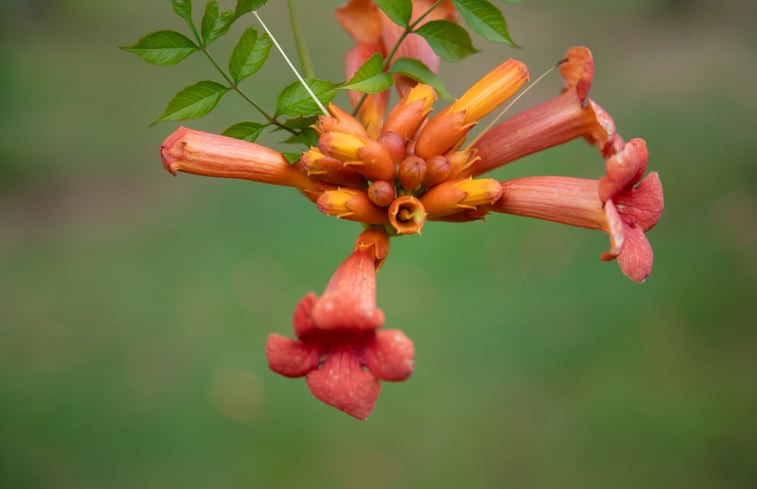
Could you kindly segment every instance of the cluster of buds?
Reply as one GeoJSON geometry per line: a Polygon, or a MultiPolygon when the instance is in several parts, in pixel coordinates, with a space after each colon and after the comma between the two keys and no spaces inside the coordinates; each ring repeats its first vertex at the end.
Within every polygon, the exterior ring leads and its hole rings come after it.
{"type": "Polygon", "coordinates": [[[474,179],[468,173],[477,158],[475,150],[461,148],[467,133],[478,121],[514,94],[528,79],[528,72],[523,62],[508,60],[486,75],[459,99],[438,114],[428,118],[437,95],[430,85],[418,84],[407,92],[389,113],[381,128],[372,134],[353,116],[333,105],[329,106],[330,117],[321,116],[316,127],[320,134],[318,145],[303,153],[301,165],[308,177],[320,180],[324,185],[333,187],[322,191],[316,201],[322,213],[374,225],[384,226],[389,234],[418,234],[428,220],[443,220],[461,212],[496,203],[502,195],[501,183],[492,179],[474,179]]]}
{"type": "Polygon", "coordinates": [[[420,233],[427,221],[465,222],[480,219],[491,211],[526,216],[607,232],[611,249],[600,256],[604,261],[617,258],[622,272],[634,281],[641,282],[650,274],[654,255],[644,233],[657,223],[663,208],[662,186],[656,172],[644,176],[648,159],[646,144],[641,138],[626,142],[616,131],[612,118],[588,96],[594,69],[592,54],[583,46],[569,49],[559,67],[565,86],[560,95],[500,123],[465,147],[467,133],[482,119],[518,91],[530,78],[525,64],[511,58],[492,70],[449,106],[431,116],[436,94],[432,87],[421,83],[407,89],[394,107],[384,116],[382,103],[367,104],[356,117],[332,104],[314,127],[319,133],[318,144],[303,153],[298,162],[290,164],[280,153],[259,145],[181,127],[166,139],[160,152],[165,169],[209,176],[239,178],[298,188],[324,214],[363,223],[366,230],[359,236],[355,250],[337,270],[320,298],[310,293],[298,305],[294,318],[296,341],[275,334],[268,339],[267,352],[271,369],[288,377],[307,376],[307,383],[315,397],[362,420],[369,415],[379,393],[379,380],[402,381],[412,373],[414,349],[411,341],[396,330],[376,331],[384,324],[384,315],[376,306],[376,271],[387,257],[389,237],[420,233]],[[540,176],[501,181],[479,176],[522,157],[580,137],[597,147],[605,163],[604,174],[595,180],[558,176],[540,176]]]}

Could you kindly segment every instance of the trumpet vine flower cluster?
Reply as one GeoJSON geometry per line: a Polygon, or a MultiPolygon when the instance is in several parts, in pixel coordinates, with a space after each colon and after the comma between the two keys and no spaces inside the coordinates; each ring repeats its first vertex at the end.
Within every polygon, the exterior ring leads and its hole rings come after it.
{"type": "MultiPolygon", "coordinates": [[[[399,101],[387,111],[388,91],[367,96],[361,104],[359,94],[351,94],[352,105],[359,107],[355,115],[332,103],[315,124],[318,141],[291,164],[281,153],[258,144],[181,127],[165,139],[160,152],[164,166],[170,173],[182,172],[215,177],[239,178],[296,188],[324,214],[364,224],[353,251],[337,269],[320,297],[310,292],[294,308],[294,340],[278,334],[269,335],[266,350],[270,369],[286,377],[305,377],[313,396],[361,420],[371,414],[383,381],[403,381],[413,373],[414,345],[400,330],[382,329],[386,318],[376,302],[376,273],[388,256],[390,238],[420,233],[429,221],[462,222],[477,220],[492,212],[532,217],[607,232],[610,241],[609,250],[601,254],[602,261],[616,259],[623,274],[640,283],[651,273],[653,254],[645,233],[657,223],[663,208],[662,187],[657,173],[645,174],[649,154],[644,139],[623,140],[610,117],[589,95],[594,69],[592,54],[585,46],[570,47],[558,67],[565,84],[561,94],[500,123],[466,145],[469,132],[485,117],[518,92],[530,78],[526,64],[510,58],[474,83],[464,94],[440,110],[434,110],[438,92],[429,85],[398,76],[399,101]],[[605,167],[595,180],[562,176],[537,176],[500,181],[482,175],[528,155],[581,137],[597,148],[605,167]]],[[[356,46],[346,55],[348,75],[376,52],[385,57],[399,35],[372,2],[354,0],[338,10],[338,18],[356,40],[356,46]]],[[[404,56],[416,56],[435,69],[439,62],[420,36],[410,36],[400,45],[404,56]]],[[[453,19],[455,9],[447,3],[435,15],[453,19]]],[[[423,2],[416,2],[416,7],[424,12],[423,2]]]]}

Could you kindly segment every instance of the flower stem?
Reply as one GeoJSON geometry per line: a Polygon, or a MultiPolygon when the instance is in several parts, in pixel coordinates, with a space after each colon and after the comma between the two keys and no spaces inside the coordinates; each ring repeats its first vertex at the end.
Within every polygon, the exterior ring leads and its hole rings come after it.
{"type": "Polygon", "coordinates": [[[242,98],[253,106],[269,123],[287,131],[293,134],[298,134],[298,132],[291,129],[282,124],[275,118],[269,114],[249,97],[245,92],[241,90],[231,78],[220,66],[214,58],[205,47],[201,48],[203,52],[222,77],[226,80],[230,88],[237,92],[242,98]]]}
{"type": "Polygon", "coordinates": [[[293,0],[287,0],[287,3],[290,21],[303,73],[306,78],[314,78],[314,72],[310,56],[307,48],[299,21],[295,9],[293,0]]]}
{"type": "MultiPolygon", "coordinates": [[[[442,4],[445,0],[437,0],[432,6],[414,21],[407,25],[389,53],[384,59],[383,70],[386,70],[389,66],[400,45],[419,23],[435,9],[442,4]]],[[[353,116],[357,114],[365,101],[368,94],[364,93],[353,111],[353,116]]]]}
{"type": "Polygon", "coordinates": [[[396,53],[399,47],[406,37],[414,30],[417,25],[435,9],[442,4],[444,0],[437,0],[431,7],[405,28],[390,52],[385,59],[384,64],[384,69],[388,68],[392,58],[396,53]]]}

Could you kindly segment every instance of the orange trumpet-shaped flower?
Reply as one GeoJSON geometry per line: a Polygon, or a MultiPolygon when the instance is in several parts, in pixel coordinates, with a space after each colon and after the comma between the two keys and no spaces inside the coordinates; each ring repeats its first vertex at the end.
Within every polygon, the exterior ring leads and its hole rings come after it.
{"type": "Polygon", "coordinates": [[[560,66],[560,71],[564,79],[565,88],[560,96],[529,109],[500,123],[480,138],[472,147],[476,152],[478,159],[464,175],[479,175],[535,152],[581,137],[598,146],[603,155],[607,156],[617,149],[617,145],[622,146],[622,141],[616,133],[613,119],[597,104],[587,97],[592,81],[594,70],[594,62],[590,51],[582,46],[570,48],[566,54],[565,60],[560,66]]]}
{"type": "Polygon", "coordinates": [[[298,339],[293,340],[274,333],[269,336],[266,346],[269,367],[275,372],[288,377],[307,376],[308,387],[316,398],[359,419],[366,419],[373,409],[381,388],[379,381],[405,381],[412,373],[414,366],[414,345],[400,330],[378,330],[384,323],[384,314],[376,305],[376,270],[388,252],[388,236],[379,230],[368,230],[358,238],[354,251],[336,271],[320,298],[311,293],[306,295],[297,306],[294,315],[294,332],[298,339]]]}
{"type": "Polygon", "coordinates": [[[245,179],[265,183],[288,186],[304,189],[315,189],[316,185],[301,172],[291,166],[279,152],[260,145],[232,138],[190,129],[185,127],[180,127],[166,138],[161,147],[161,159],[166,170],[175,175],[177,171],[206,176],[245,179]]]}
{"type": "Polygon", "coordinates": [[[642,180],[648,158],[645,141],[641,139],[632,139],[618,153],[607,160],[605,176],[598,180],[563,177],[529,177],[502,182],[502,196],[496,204],[480,208],[478,217],[490,210],[505,213],[538,218],[585,228],[602,230],[610,234],[611,250],[601,255],[603,260],[617,259],[622,272],[635,282],[643,282],[651,272],[654,254],[644,233],[656,226],[664,207],[662,187],[657,172],[652,172],[642,180]]]}

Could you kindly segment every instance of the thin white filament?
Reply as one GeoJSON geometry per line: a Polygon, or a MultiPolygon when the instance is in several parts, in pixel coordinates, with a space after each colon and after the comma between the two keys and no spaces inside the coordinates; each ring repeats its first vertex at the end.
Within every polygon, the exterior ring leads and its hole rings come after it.
{"type": "Polygon", "coordinates": [[[568,60],[562,60],[546,71],[530,84],[512,100],[474,139],[470,144],[468,144],[466,149],[472,146],[492,128],[517,101],[549,74],[564,62],[568,60]]]}
{"type": "Polygon", "coordinates": [[[326,117],[331,115],[330,114],[320,101],[290,60],[272,33],[268,28],[256,11],[252,11],[252,12],[271,39],[289,66],[305,89],[326,117]]]}

